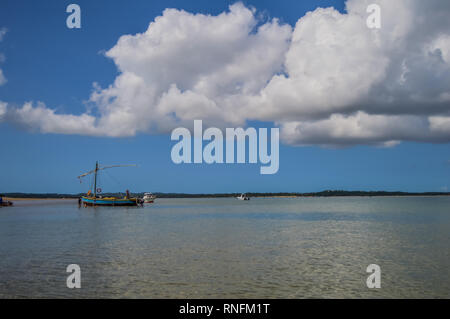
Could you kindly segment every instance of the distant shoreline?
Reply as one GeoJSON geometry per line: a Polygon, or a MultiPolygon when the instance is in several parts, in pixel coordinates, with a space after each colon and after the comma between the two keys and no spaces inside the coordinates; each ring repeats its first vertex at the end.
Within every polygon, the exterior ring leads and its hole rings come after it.
{"type": "MultiPolygon", "coordinates": [[[[444,195],[400,195],[402,196],[396,195],[389,195],[367,196],[354,195],[344,196],[249,196],[252,198],[268,199],[273,198],[284,198],[288,199],[301,198],[324,198],[355,197],[393,197],[391,198],[400,197],[445,197],[450,196],[448,193],[444,195]]],[[[63,201],[74,201],[78,198],[24,198],[2,197],[7,201],[27,202],[28,201],[48,201],[52,200],[63,201]]],[[[217,197],[212,196],[206,197],[207,196],[201,197],[189,197],[160,197],[158,198],[171,199],[184,199],[182,198],[191,199],[200,199],[205,198],[203,199],[224,198],[235,198],[230,196],[221,196],[223,197],[215,196],[217,197]]]]}
{"type": "Polygon", "coordinates": [[[31,197],[27,198],[23,198],[7,197],[3,197],[4,200],[9,201],[13,201],[11,200],[18,201],[25,201],[42,200],[62,200],[60,201],[67,200],[74,200],[77,198],[33,198],[31,197]]]}
{"type": "MultiPolygon", "coordinates": [[[[330,197],[392,197],[443,196],[450,196],[450,192],[423,192],[419,193],[405,192],[371,191],[353,191],[331,190],[326,190],[328,191],[305,193],[289,193],[285,192],[275,193],[256,193],[248,192],[246,196],[257,198],[293,198],[330,197]]],[[[6,193],[1,195],[6,200],[24,201],[35,200],[70,200],[77,199],[86,194],[64,194],[48,193],[44,194],[32,193],[6,193]]],[[[155,192],[156,198],[227,198],[239,196],[241,193],[200,194],[172,193],[161,193],[155,192]]],[[[103,193],[102,196],[123,196],[123,194],[115,193],[103,193]]],[[[142,197],[145,193],[133,193],[132,196],[142,197]]]]}

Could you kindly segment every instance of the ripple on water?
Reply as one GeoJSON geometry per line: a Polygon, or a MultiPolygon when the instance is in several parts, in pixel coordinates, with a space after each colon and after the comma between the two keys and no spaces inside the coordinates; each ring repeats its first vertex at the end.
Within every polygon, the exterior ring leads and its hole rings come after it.
{"type": "Polygon", "coordinates": [[[340,198],[254,199],[245,203],[231,199],[158,199],[155,204],[142,208],[119,208],[79,209],[74,202],[49,201],[31,204],[26,203],[0,211],[0,297],[15,298],[33,297],[46,298],[60,297],[153,298],[450,298],[450,197],[381,197],[367,198],[349,197],[340,198]],[[370,291],[365,285],[367,264],[378,263],[382,269],[382,289],[370,291]],[[66,288],[66,266],[73,263],[79,264],[82,270],[82,289],[72,290],[66,288]]]}

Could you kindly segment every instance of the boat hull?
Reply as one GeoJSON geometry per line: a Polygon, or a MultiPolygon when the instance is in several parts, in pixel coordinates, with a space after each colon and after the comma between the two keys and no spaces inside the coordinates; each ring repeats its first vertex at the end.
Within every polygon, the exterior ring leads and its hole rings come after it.
{"type": "Polygon", "coordinates": [[[138,206],[138,200],[135,198],[126,199],[112,198],[102,198],[86,197],[82,197],[82,203],[86,206],[138,206]]]}
{"type": "Polygon", "coordinates": [[[5,201],[7,202],[0,202],[0,207],[4,207],[13,206],[13,203],[9,201],[5,201]]]}

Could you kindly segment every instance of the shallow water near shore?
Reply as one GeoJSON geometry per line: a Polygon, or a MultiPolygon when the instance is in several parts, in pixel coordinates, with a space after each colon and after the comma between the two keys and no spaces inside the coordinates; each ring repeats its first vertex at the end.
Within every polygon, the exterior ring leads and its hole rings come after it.
{"type": "Polygon", "coordinates": [[[232,198],[210,199],[159,199],[143,208],[79,208],[76,201],[32,201],[16,202],[14,207],[0,208],[0,298],[66,298],[349,298],[450,298],[450,197],[335,197],[331,198],[253,198],[249,201],[239,201],[232,198]],[[368,289],[366,284],[368,264],[378,264],[381,268],[381,289],[368,289]],[[78,264],[81,268],[81,289],[68,289],[66,267],[70,264],[78,264]]]}

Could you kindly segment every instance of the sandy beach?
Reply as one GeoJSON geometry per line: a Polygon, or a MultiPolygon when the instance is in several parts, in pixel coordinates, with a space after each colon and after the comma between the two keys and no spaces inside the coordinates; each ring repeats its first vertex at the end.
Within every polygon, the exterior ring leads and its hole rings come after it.
{"type": "Polygon", "coordinates": [[[18,201],[29,201],[46,200],[76,200],[76,198],[17,198],[3,197],[4,200],[9,201],[13,201],[11,202],[18,201]]]}

